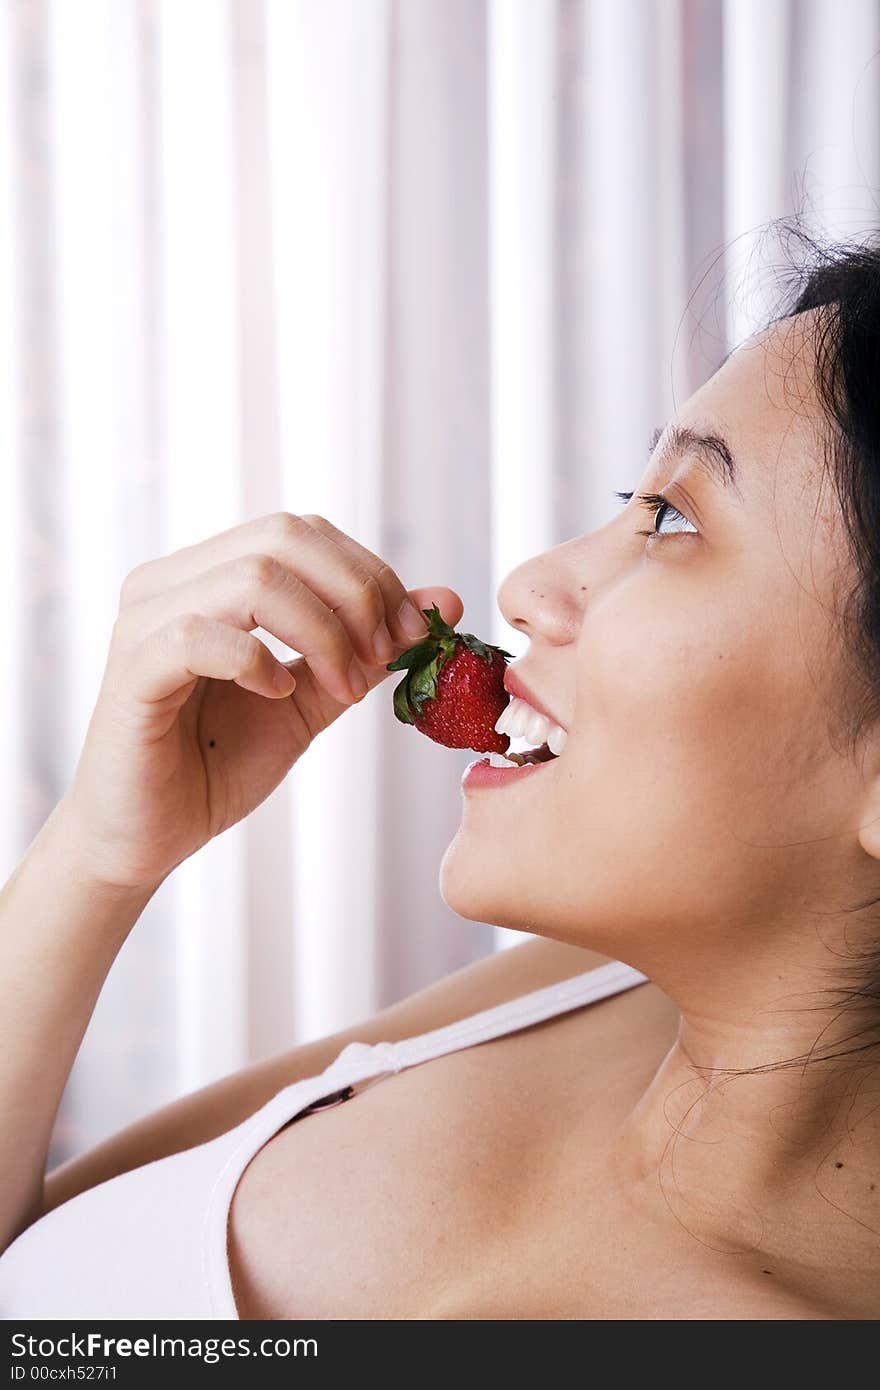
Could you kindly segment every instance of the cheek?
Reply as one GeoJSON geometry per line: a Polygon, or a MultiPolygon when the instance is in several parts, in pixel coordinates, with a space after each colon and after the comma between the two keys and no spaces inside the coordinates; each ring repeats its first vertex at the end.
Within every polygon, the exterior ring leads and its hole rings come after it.
{"type": "Polygon", "coordinates": [[[816,823],[803,806],[803,788],[822,774],[827,746],[815,690],[804,664],[803,634],[786,634],[745,612],[664,601],[661,617],[643,598],[624,614],[597,611],[584,634],[583,659],[579,661],[576,726],[586,762],[600,777],[606,798],[629,801],[633,823],[665,841],[683,834],[703,848],[739,834],[766,844],[781,831],[798,833],[816,823]]]}
{"type": "Polygon", "coordinates": [[[578,696],[568,762],[561,761],[551,823],[564,828],[549,849],[554,884],[565,889],[561,927],[612,955],[620,952],[620,939],[648,932],[653,941],[667,929],[680,944],[692,929],[700,941],[708,924],[760,920],[784,883],[803,881],[816,852],[807,843],[827,830],[826,796],[804,792],[822,781],[819,721],[791,717],[805,691],[793,666],[767,647],[767,634],[704,619],[701,631],[692,610],[686,618],[648,627],[639,620],[594,622],[578,669],[578,696]]]}
{"type": "Polygon", "coordinates": [[[577,718],[588,735],[592,727],[626,728],[628,745],[646,754],[658,742],[661,756],[664,744],[706,739],[713,741],[724,725],[736,727],[748,704],[755,705],[754,674],[750,639],[743,633],[732,634],[716,615],[677,611],[668,604],[655,616],[645,602],[635,602],[626,613],[611,609],[596,614],[584,632],[583,656],[579,663],[578,681],[579,703],[577,718]],[[724,641],[713,634],[725,629],[724,641]]]}

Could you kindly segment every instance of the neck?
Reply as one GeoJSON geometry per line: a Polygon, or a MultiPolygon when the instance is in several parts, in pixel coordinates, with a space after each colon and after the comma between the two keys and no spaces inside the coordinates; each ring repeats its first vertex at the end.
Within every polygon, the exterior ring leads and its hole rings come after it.
{"type": "MultiPolygon", "coordinates": [[[[760,987],[761,976],[749,971],[738,983],[725,974],[716,999],[688,1000],[682,1007],[678,1037],[649,1084],[621,1123],[611,1145],[611,1172],[621,1194],[668,1222],[671,1218],[709,1249],[748,1257],[758,1272],[794,1276],[806,1288],[821,1290],[880,1276],[880,1063],[874,1050],[858,1050],[861,1022],[839,1008],[833,1012],[798,1009],[790,994],[781,1002],[777,975],[771,975],[775,988],[760,987]]],[[[673,990],[651,976],[678,1003],[673,990]]],[[[877,1040],[876,1026],[863,1037],[877,1040]]]]}

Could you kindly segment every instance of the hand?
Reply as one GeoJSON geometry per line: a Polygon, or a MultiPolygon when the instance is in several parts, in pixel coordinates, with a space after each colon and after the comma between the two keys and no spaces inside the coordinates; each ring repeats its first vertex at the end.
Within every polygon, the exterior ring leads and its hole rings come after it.
{"type": "Polygon", "coordinates": [[[436,604],[453,627],[464,613],[458,594],[443,586],[406,591],[396,574],[375,555],[320,516],[276,513],[242,524],[202,542],[136,567],[124,581],[102,684],[71,787],[59,805],[83,872],[97,884],[139,891],[153,891],[178,864],[247,815],[269,795],[318,734],[359,698],[348,683],[353,658],[370,690],[391,675],[384,667],[428,630],[407,634],[397,615],[404,600],[411,597],[417,610],[436,604]],[[252,632],[257,625],[303,655],[283,665],[252,632]],[[373,634],[382,619],[390,630],[393,648],[381,656],[372,647],[373,634]],[[292,695],[274,684],[288,672],[296,680],[292,695]]]}

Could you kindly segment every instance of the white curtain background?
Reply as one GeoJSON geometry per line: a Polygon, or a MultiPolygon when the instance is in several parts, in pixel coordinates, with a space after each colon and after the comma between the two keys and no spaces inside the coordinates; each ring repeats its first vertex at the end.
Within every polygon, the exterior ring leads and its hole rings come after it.
{"type": "MultiPolygon", "coordinates": [[[[435,0],[0,0],[0,746],[5,786],[0,808],[0,869],[6,878],[71,780],[98,689],[123,576],[137,564],[269,511],[319,512],[384,557],[408,586],[448,583],[466,600],[463,627],[521,656],[528,644],[502,620],[495,597],[504,574],[529,556],[605,522],[644,471],[648,437],[760,319],[763,306],[740,288],[758,227],[808,199],[817,231],[849,237],[877,222],[880,151],[880,3],[876,0],[435,0]]],[[[50,1167],[163,1103],[262,1057],[345,1026],[522,935],[457,917],[438,896],[438,865],[460,819],[460,772],[474,754],[441,749],[393,719],[390,683],[328,731],[257,812],[178,869],[158,892],[118,957],[78,1056],[54,1130],[50,1167]]],[[[293,654],[273,637],[257,632],[283,660],[293,654]]]]}

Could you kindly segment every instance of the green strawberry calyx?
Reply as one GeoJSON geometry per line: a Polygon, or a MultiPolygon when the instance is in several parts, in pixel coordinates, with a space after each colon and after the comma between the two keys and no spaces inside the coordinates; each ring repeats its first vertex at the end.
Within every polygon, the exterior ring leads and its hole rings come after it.
{"type": "Polygon", "coordinates": [[[393,704],[395,716],[403,723],[414,724],[416,718],[421,716],[425,702],[436,697],[439,677],[444,666],[455,654],[459,642],[491,665],[494,653],[500,653],[507,660],[513,660],[513,654],[487,644],[470,633],[458,633],[444,621],[435,602],[430,609],[421,610],[427,621],[429,629],[428,635],[385,667],[389,671],[405,670],[407,674],[394,690],[393,704]]]}

